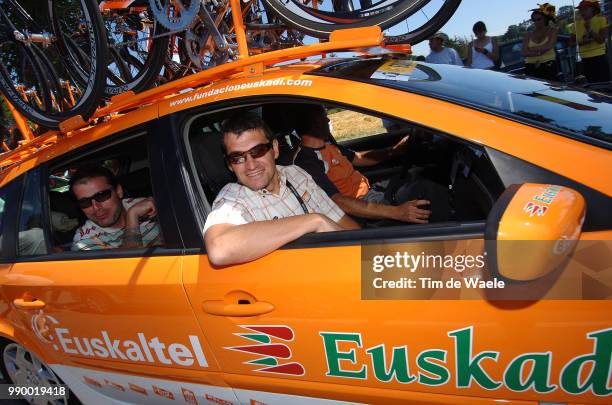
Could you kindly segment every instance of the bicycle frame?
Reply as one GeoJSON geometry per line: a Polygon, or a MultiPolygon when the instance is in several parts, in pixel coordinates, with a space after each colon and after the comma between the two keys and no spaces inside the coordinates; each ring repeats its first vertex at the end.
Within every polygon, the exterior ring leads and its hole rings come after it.
{"type": "Polygon", "coordinates": [[[24,140],[28,142],[34,139],[33,133],[25,118],[20,112],[15,109],[15,108],[3,94],[2,96],[10,111],[17,126],[21,133],[24,138],[24,140]]]}

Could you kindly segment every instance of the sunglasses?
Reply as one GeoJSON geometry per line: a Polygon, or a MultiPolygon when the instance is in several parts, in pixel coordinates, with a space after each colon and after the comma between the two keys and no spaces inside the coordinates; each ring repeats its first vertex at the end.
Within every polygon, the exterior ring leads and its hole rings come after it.
{"type": "Polygon", "coordinates": [[[535,18],[530,19],[534,22],[541,21],[544,19],[541,17],[537,17],[535,18]]]}
{"type": "Polygon", "coordinates": [[[77,200],[78,205],[82,209],[88,208],[92,206],[92,199],[99,203],[105,202],[111,197],[113,188],[109,188],[109,189],[101,191],[89,197],[82,198],[77,200]]]}
{"type": "Polygon", "coordinates": [[[263,156],[271,149],[273,144],[272,141],[264,144],[259,144],[255,146],[249,150],[244,152],[233,152],[225,156],[228,163],[233,164],[241,164],[245,163],[247,158],[247,154],[255,159],[263,156]]]}

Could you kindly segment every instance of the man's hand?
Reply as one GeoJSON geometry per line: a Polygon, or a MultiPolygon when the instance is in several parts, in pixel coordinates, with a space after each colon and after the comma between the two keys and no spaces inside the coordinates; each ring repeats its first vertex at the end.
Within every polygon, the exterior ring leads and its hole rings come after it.
{"type": "Polygon", "coordinates": [[[152,197],[148,197],[130,207],[127,212],[127,228],[138,228],[141,219],[151,219],[157,216],[157,213],[153,198],[152,197]]]}
{"type": "Polygon", "coordinates": [[[417,223],[422,224],[428,223],[428,220],[431,214],[430,210],[419,208],[419,206],[431,204],[429,200],[412,200],[401,204],[395,207],[395,214],[393,219],[405,222],[417,223]]]}
{"type": "Polygon", "coordinates": [[[410,135],[406,135],[391,148],[391,157],[394,157],[402,155],[408,150],[408,141],[410,137],[410,135]]]}

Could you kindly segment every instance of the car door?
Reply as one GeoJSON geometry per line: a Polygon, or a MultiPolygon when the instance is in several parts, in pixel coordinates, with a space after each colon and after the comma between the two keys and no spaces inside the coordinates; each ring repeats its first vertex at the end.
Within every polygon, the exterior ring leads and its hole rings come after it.
{"type": "MultiPolygon", "coordinates": [[[[126,250],[117,249],[84,252],[52,251],[46,201],[48,172],[40,168],[27,173],[18,224],[19,241],[14,264],[4,278],[3,290],[7,300],[13,305],[13,313],[21,322],[21,329],[33,346],[28,348],[42,356],[85,404],[105,401],[123,401],[139,403],[166,403],[170,400],[184,400],[192,404],[209,397],[236,402],[233,393],[216,375],[219,370],[210,346],[202,334],[182,285],[182,248],[169,197],[162,192],[167,182],[160,160],[160,148],[149,143],[150,138],[139,134],[144,149],[150,149],[150,169],[160,224],[164,238],[164,245],[155,248],[126,250]],[[38,248],[25,250],[24,236],[35,233],[38,248]]],[[[97,155],[89,151],[78,151],[91,160],[97,155]]],[[[133,134],[122,134],[128,140],[133,134]]]]}
{"type": "MultiPolygon", "coordinates": [[[[597,301],[551,301],[540,297],[527,300],[516,294],[513,300],[505,301],[494,291],[504,285],[494,278],[480,290],[470,287],[485,279],[484,244],[485,220],[468,220],[452,222],[308,235],[257,260],[233,266],[213,267],[201,249],[189,250],[184,262],[184,285],[196,315],[218,359],[223,375],[242,403],[315,403],[326,400],[365,403],[489,403],[495,399],[568,401],[581,393],[580,401],[605,403],[595,392],[606,392],[601,379],[610,363],[606,359],[610,335],[605,308],[597,301]],[[590,361],[594,371],[583,375],[581,364],[590,361]],[[444,272],[439,271],[438,261],[451,260],[444,272]],[[563,334],[563,339],[550,338],[563,334]]],[[[216,164],[207,175],[192,174],[185,179],[193,204],[191,221],[201,230],[209,202],[198,189],[207,187],[199,181],[219,172],[216,164]]],[[[468,187],[472,170],[460,162],[455,187],[468,187]]],[[[487,156],[476,144],[460,150],[486,160],[487,156]]],[[[576,287],[573,279],[564,273],[558,285],[576,287]]],[[[184,145],[186,167],[197,161],[184,145]]],[[[188,246],[202,246],[202,240],[185,241],[188,246]]],[[[207,156],[208,161],[223,164],[223,159],[207,156]]]]}

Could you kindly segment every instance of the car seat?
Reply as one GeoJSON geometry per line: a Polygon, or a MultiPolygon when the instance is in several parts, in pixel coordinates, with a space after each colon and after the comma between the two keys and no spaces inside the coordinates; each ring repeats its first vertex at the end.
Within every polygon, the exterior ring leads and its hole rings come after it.
{"type": "Polygon", "coordinates": [[[236,181],[235,175],[228,169],[224,156],[222,145],[222,134],[219,132],[208,132],[192,131],[189,138],[192,154],[196,168],[197,174],[208,201],[212,202],[221,189],[228,183],[236,181]]]}

